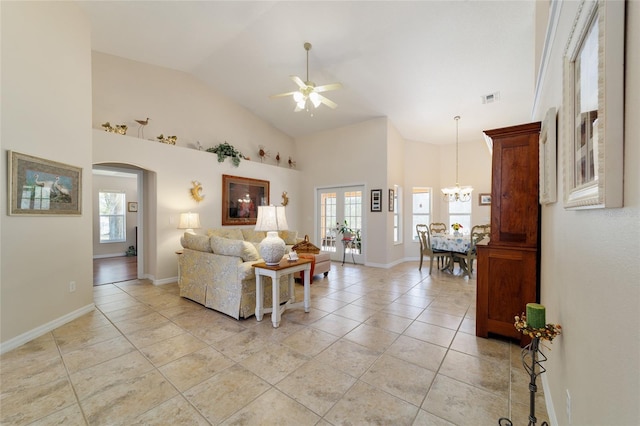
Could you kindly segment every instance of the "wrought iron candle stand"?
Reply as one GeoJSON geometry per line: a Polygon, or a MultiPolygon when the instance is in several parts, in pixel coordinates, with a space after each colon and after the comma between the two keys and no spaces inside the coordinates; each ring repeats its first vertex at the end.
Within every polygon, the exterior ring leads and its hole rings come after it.
{"type": "MultiPolygon", "coordinates": [[[[542,365],[543,362],[547,361],[547,357],[539,350],[540,337],[535,337],[522,351],[521,357],[523,365],[530,378],[529,386],[530,396],[530,403],[529,426],[536,425],[537,419],[535,415],[535,397],[537,390],[536,379],[547,370],[542,365]]],[[[499,426],[514,426],[511,420],[503,417],[498,420],[499,426]]],[[[548,422],[544,421],[541,426],[548,426],[548,422]]]]}

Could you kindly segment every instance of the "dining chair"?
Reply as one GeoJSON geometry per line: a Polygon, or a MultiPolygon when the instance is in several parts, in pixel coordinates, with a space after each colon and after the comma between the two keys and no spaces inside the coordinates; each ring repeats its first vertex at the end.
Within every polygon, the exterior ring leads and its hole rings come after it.
{"type": "Polygon", "coordinates": [[[449,252],[434,250],[431,244],[431,233],[428,226],[425,224],[417,224],[416,229],[420,244],[420,261],[419,270],[421,270],[423,264],[424,256],[429,256],[430,260],[430,264],[429,275],[432,271],[434,257],[437,258],[436,266],[438,266],[440,258],[444,261],[451,257],[451,253],[449,252]]]}
{"type": "Polygon", "coordinates": [[[429,227],[431,234],[446,234],[447,232],[447,225],[444,223],[434,222],[429,225],[429,227]]]}
{"type": "MultiPolygon", "coordinates": [[[[447,225],[444,223],[438,222],[434,222],[429,225],[429,229],[432,235],[435,234],[447,234],[448,232],[447,225]]],[[[444,265],[445,258],[443,257],[438,257],[437,261],[438,265],[438,267],[442,267],[446,265],[444,265]]]]}
{"type": "Polygon", "coordinates": [[[452,261],[460,264],[462,270],[465,271],[465,275],[471,275],[473,272],[473,265],[474,261],[477,257],[477,251],[476,249],[477,243],[485,238],[490,236],[491,227],[488,223],[487,225],[477,225],[472,227],[470,235],[470,242],[469,249],[464,253],[452,252],[452,261]]]}

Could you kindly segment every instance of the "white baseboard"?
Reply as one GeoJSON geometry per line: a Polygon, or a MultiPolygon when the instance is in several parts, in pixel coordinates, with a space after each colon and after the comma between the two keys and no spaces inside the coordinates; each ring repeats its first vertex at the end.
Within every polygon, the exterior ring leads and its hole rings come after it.
{"type": "Polygon", "coordinates": [[[549,418],[549,423],[553,426],[557,426],[558,423],[552,398],[551,397],[551,393],[548,382],[546,374],[543,374],[541,380],[542,382],[544,395],[548,418],[549,418]]]}
{"type": "Polygon", "coordinates": [[[81,316],[94,310],[96,306],[92,303],[83,307],[29,331],[0,344],[0,355],[14,349],[63,325],[81,316]]]}
{"type": "Polygon", "coordinates": [[[172,277],[159,280],[151,279],[150,277],[151,282],[155,285],[163,285],[168,284],[175,283],[178,281],[178,277],[176,276],[177,277],[172,277]]]}

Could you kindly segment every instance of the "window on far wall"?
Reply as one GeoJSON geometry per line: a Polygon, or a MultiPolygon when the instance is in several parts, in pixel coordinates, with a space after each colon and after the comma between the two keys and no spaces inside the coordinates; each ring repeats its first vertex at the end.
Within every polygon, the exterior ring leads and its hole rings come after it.
{"type": "Polygon", "coordinates": [[[99,201],[100,243],[126,242],[126,225],[125,193],[113,191],[99,191],[99,201]]]}
{"type": "Polygon", "coordinates": [[[472,202],[470,201],[463,202],[458,201],[448,203],[449,213],[449,226],[454,223],[458,223],[462,225],[462,233],[469,234],[471,230],[471,216],[472,202]]]}
{"type": "Polygon", "coordinates": [[[402,206],[401,199],[402,201],[402,188],[397,185],[392,186],[394,190],[393,197],[393,239],[394,243],[402,243],[402,224],[401,220],[402,206]]]}
{"type": "Polygon", "coordinates": [[[424,224],[429,225],[431,222],[430,218],[431,212],[431,188],[423,187],[414,187],[412,194],[412,212],[413,216],[412,225],[412,238],[414,241],[418,241],[418,237],[416,231],[416,224],[424,224]]]}

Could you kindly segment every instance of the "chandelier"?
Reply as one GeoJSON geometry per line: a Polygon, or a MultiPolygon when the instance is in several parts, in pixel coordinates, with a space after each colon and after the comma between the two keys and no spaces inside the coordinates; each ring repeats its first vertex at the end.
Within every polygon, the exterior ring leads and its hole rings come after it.
{"type": "Polygon", "coordinates": [[[441,189],[443,196],[444,200],[450,202],[454,202],[458,201],[465,202],[470,201],[473,188],[470,186],[466,186],[462,187],[459,185],[458,174],[458,153],[459,149],[458,132],[458,123],[461,116],[455,116],[453,120],[456,120],[456,182],[455,187],[449,187],[441,189]]]}

